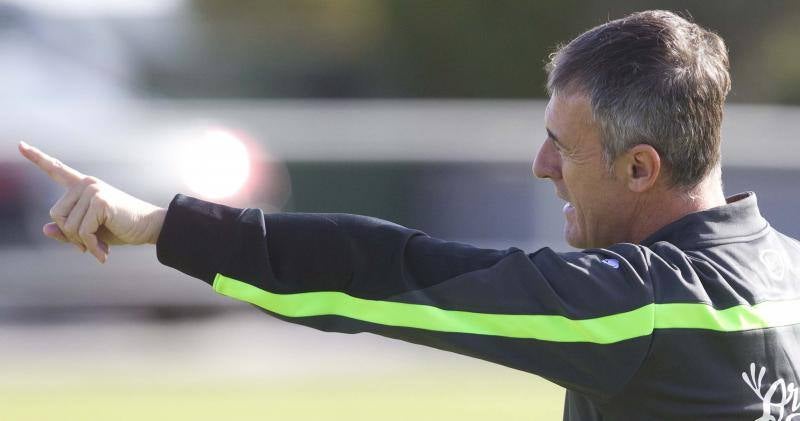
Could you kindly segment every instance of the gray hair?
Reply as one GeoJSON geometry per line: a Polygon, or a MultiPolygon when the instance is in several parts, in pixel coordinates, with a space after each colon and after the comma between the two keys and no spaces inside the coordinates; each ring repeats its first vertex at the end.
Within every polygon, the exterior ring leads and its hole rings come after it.
{"type": "Polygon", "coordinates": [[[548,73],[547,88],[550,95],[583,94],[590,100],[593,119],[599,124],[605,159],[610,169],[615,158],[637,144],[649,144],[658,152],[668,172],[671,186],[693,189],[719,164],[722,116],[725,98],[730,89],[729,63],[725,44],[719,36],[671,12],[655,10],[635,13],[590,29],[553,53],[546,67],[548,73]]]}

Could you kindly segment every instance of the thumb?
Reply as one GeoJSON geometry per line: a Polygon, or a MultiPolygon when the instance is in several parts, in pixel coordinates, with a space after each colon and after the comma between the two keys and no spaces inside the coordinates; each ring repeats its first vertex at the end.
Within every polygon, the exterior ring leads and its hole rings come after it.
{"type": "Polygon", "coordinates": [[[45,236],[55,239],[62,242],[70,242],[60,229],[56,223],[48,223],[43,226],[42,230],[45,236]]]}
{"type": "MultiPolygon", "coordinates": [[[[57,224],[53,223],[48,223],[43,226],[42,230],[45,236],[52,238],[61,242],[68,243],[70,242],[60,229],[57,224]]],[[[82,253],[86,250],[84,245],[80,244],[74,244],[82,253]]]]}

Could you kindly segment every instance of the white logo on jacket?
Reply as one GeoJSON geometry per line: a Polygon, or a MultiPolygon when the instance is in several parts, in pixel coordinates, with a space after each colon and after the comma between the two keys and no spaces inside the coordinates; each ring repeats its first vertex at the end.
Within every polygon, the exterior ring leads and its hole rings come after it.
{"type": "Polygon", "coordinates": [[[761,367],[756,377],[756,364],[751,362],[749,377],[747,372],[742,372],[742,377],[745,382],[762,402],[762,415],[754,421],[791,421],[796,419],[800,420],[800,396],[798,386],[791,382],[787,384],[785,380],[781,378],[771,383],[765,393],[762,394],[762,384],[766,371],[766,367],[761,367]]]}
{"type": "Polygon", "coordinates": [[[786,272],[786,256],[774,249],[766,249],[759,252],[759,257],[762,263],[765,267],[770,277],[776,280],[783,280],[786,272]]]}
{"type": "Polygon", "coordinates": [[[609,258],[605,258],[601,260],[601,262],[616,269],[618,269],[620,265],[619,261],[617,259],[609,258]]]}

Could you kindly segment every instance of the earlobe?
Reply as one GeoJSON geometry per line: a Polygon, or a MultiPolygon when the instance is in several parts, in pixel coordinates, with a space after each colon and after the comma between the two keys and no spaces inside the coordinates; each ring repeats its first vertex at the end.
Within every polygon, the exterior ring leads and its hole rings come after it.
{"type": "Polygon", "coordinates": [[[659,154],[652,146],[645,144],[641,144],[635,146],[628,151],[627,155],[627,170],[628,186],[630,190],[641,193],[647,191],[656,183],[661,171],[661,163],[659,154]]]}

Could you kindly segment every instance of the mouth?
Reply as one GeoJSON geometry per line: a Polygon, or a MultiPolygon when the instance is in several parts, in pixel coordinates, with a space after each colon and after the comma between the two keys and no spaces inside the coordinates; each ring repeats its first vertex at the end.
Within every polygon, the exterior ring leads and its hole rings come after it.
{"type": "Polygon", "coordinates": [[[557,192],[557,196],[562,200],[565,202],[562,211],[566,213],[569,212],[574,211],[574,207],[572,203],[568,200],[567,200],[563,194],[557,192]]]}
{"type": "Polygon", "coordinates": [[[567,199],[567,195],[563,193],[559,187],[554,185],[555,189],[555,193],[557,197],[565,202],[565,203],[562,210],[565,214],[568,213],[574,212],[575,209],[571,201],[567,199]]]}
{"type": "Polygon", "coordinates": [[[574,208],[571,202],[567,199],[566,199],[565,195],[557,191],[556,193],[557,197],[565,202],[564,209],[567,210],[567,208],[573,209],[574,208]]]}

